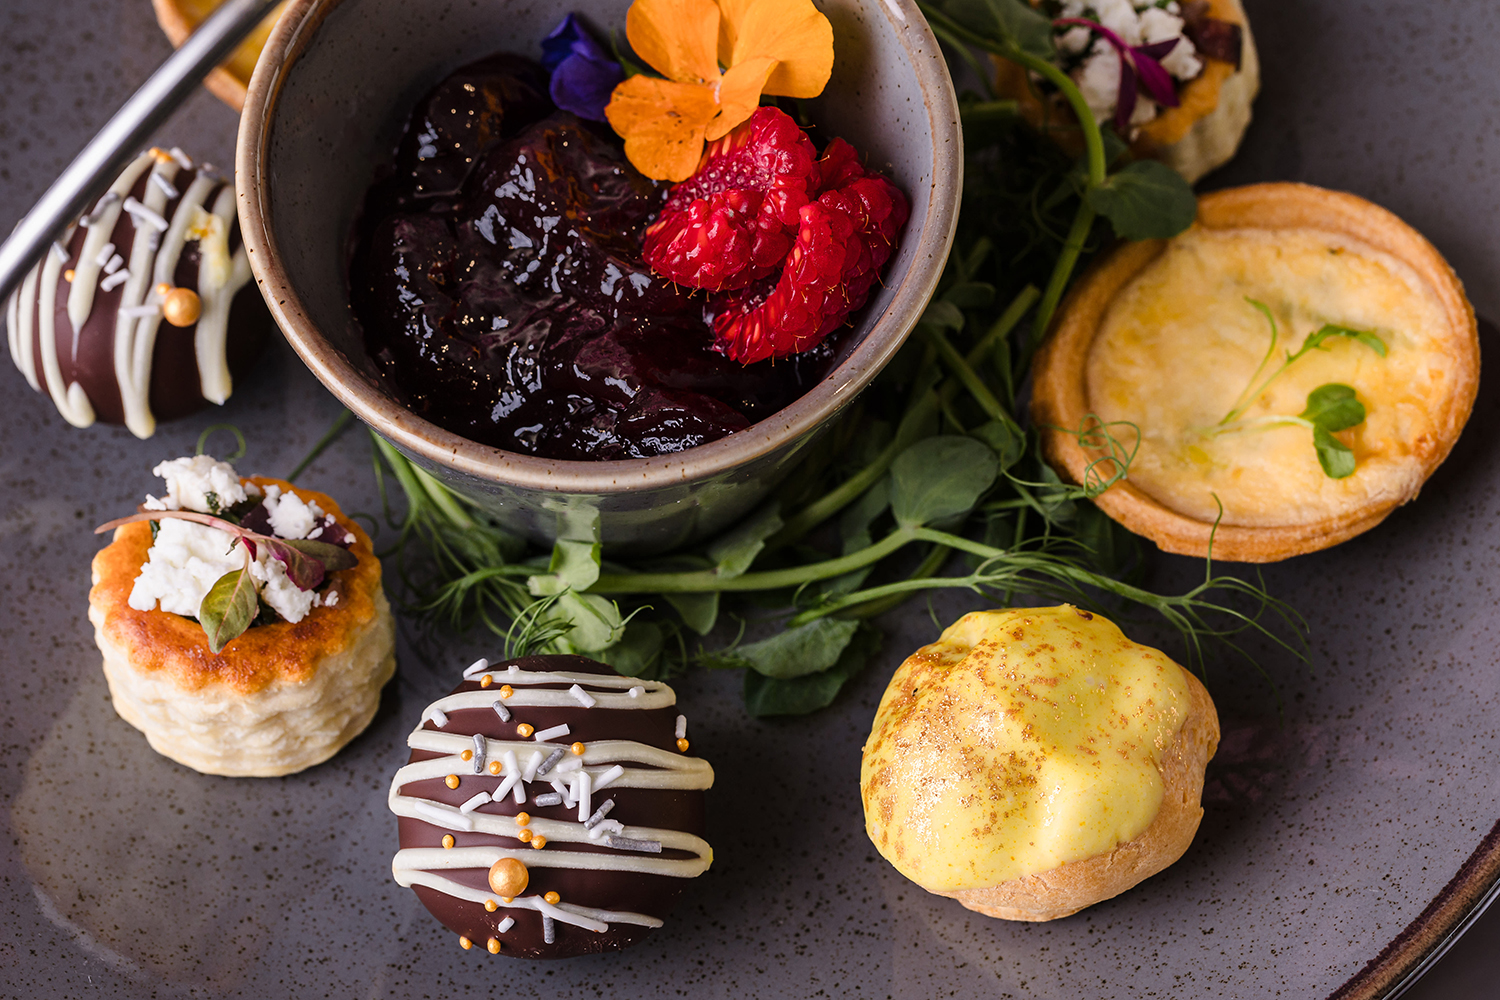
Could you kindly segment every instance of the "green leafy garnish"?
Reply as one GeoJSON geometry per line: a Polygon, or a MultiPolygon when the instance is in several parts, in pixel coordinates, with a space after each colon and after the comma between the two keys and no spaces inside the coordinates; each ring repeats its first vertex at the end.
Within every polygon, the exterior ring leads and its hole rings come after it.
{"type": "Polygon", "coordinates": [[[1143,160],[1130,163],[1087,192],[1089,206],[1109,220],[1119,238],[1130,240],[1167,239],[1186,229],[1196,217],[1196,198],[1184,178],[1173,169],[1157,161],[1143,160]]]}
{"type": "Polygon", "coordinates": [[[228,572],[217,580],[201,603],[198,617],[208,639],[211,652],[217,654],[230,642],[247,630],[259,612],[257,589],[249,570],[250,557],[247,549],[244,564],[240,569],[228,572]]]}
{"type": "Polygon", "coordinates": [[[1308,336],[1298,352],[1286,352],[1282,363],[1263,379],[1262,374],[1274,356],[1279,338],[1279,329],[1272,311],[1265,303],[1247,297],[1246,302],[1263,315],[1270,327],[1271,341],[1266,353],[1232,408],[1211,432],[1213,436],[1289,425],[1304,426],[1312,432],[1313,445],[1321,467],[1328,478],[1341,479],[1352,475],[1357,465],[1353,450],[1332,436],[1337,432],[1357,426],[1366,419],[1366,408],[1357,398],[1356,390],[1348,385],[1333,382],[1316,388],[1308,395],[1306,407],[1298,416],[1268,415],[1249,420],[1242,419],[1244,413],[1272,383],[1298,360],[1314,350],[1326,350],[1325,343],[1332,338],[1346,338],[1365,345],[1383,358],[1387,355],[1387,346],[1381,338],[1372,333],[1334,324],[1326,324],[1308,336]]]}

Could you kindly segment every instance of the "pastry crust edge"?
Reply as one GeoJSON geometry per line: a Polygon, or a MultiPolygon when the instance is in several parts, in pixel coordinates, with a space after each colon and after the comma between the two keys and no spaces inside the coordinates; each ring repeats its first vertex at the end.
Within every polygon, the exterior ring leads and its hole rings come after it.
{"type": "Polygon", "coordinates": [[[1142,834],[1108,852],[988,887],[938,892],[983,915],[1014,921],[1041,922],[1063,918],[1124,892],[1176,862],[1190,847],[1204,813],[1201,802],[1205,768],[1217,749],[1220,736],[1218,716],[1208,691],[1196,676],[1177,665],[1189,685],[1189,705],[1183,723],[1161,760],[1162,800],[1156,815],[1142,834]]]}
{"type": "MultiPolygon", "coordinates": [[[[1434,415],[1436,440],[1423,458],[1421,473],[1402,494],[1318,521],[1280,526],[1215,525],[1175,511],[1125,479],[1098,496],[1094,501],[1108,516],[1170,553],[1206,557],[1235,562],[1266,563],[1332,547],[1376,526],[1398,506],[1415,498],[1420,488],[1452,450],[1470,414],[1479,386],[1479,347],[1476,315],[1454,270],[1426,238],[1389,211],[1355,195],[1292,182],[1277,182],[1227,189],[1200,197],[1196,225],[1212,229],[1320,229],[1354,237],[1403,261],[1429,284],[1447,315],[1458,380],[1444,410],[1434,415]]],[[[1066,428],[1078,429],[1089,414],[1085,381],[1088,354],[1104,314],[1119,291],[1164,250],[1167,241],[1155,240],[1120,245],[1103,256],[1077,283],[1057,313],[1052,333],[1036,356],[1031,416],[1040,433],[1045,457],[1062,478],[1079,485],[1094,458],[1066,428]]]]}

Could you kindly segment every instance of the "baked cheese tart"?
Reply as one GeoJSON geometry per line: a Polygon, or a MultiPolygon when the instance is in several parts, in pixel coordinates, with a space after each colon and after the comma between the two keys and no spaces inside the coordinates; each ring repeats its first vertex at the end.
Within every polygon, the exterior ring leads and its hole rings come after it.
{"type": "Polygon", "coordinates": [[[1371,528],[1416,493],[1451,450],[1471,410],[1478,386],[1479,352],[1475,314],[1456,275],[1432,244],[1390,212],[1354,195],[1294,183],[1274,183],[1215,192],[1200,199],[1197,223],[1174,239],[1120,245],[1082,277],[1060,310],[1052,336],[1037,356],[1032,415],[1048,459],[1061,475],[1077,483],[1098,482],[1106,428],[1120,455],[1135,451],[1126,476],[1095,500],[1108,515],[1172,553],[1212,555],[1230,561],[1267,562],[1325,548],[1371,528]],[[1330,399],[1354,411],[1334,424],[1323,419],[1330,399]]]}

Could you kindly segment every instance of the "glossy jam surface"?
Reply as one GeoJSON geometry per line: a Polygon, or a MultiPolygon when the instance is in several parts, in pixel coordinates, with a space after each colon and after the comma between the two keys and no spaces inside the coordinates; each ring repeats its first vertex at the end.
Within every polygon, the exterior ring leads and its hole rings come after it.
{"type": "Polygon", "coordinates": [[[904,875],[933,892],[986,887],[1102,854],[1139,836],[1153,821],[1162,801],[1161,759],[1185,721],[1191,695],[1183,670],[1160,652],[1132,642],[1105,618],[1065,605],[1054,608],[975,612],[965,616],[901,664],[883,697],[864,753],[861,780],[868,834],[879,851],[904,875]]]}
{"type": "Polygon", "coordinates": [[[814,350],[785,360],[742,366],[712,351],[707,299],[655,277],[640,256],[644,230],[662,206],[667,189],[634,171],[612,134],[550,106],[542,70],[521,57],[496,56],[460,69],[419,102],[403,137],[392,174],[367,195],[351,272],[351,297],[371,356],[413,411],[456,434],[504,449],[558,459],[603,460],[636,458],[680,451],[745,428],[796,400],[832,368],[841,338],[837,335],[814,350]]]}

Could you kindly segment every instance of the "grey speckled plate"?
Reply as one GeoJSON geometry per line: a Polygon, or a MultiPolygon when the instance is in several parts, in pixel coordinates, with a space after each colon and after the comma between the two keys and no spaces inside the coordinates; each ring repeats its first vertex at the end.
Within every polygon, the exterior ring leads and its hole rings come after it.
{"type": "MultiPolygon", "coordinates": [[[[626,955],[533,965],[462,950],[389,875],[397,835],[383,796],[419,707],[451,686],[459,666],[492,648],[482,641],[433,641],[404,626],[401,672],[372,728],[330,763],[286,780],[204,778],[159,758],[110,708],[84,612],[94,524],[133,507],[159,457],[187,452],[211,419],[235,421],[253,441],[242,469],[284,475],[337,412],[336,404],[279,345],[223,411],[166,427],[149,443],[110,428],[69,429],[8,365],[0,365],[0,497],[0,813],[9,827],[0,852],[0,992],[28,997],[427,996],[1041,997],[1388,996],[1478,908],[1499,872],[1500,616],[1493,571],[1500,542],[1500,399],[1487,375],[1471,429],[1420,500],[1356,542],[1267,570],[1268,583],[1309,615],[1315,658],[1310,670],[1267,652],[1267,668],[1286,700],[1282,725],[1266,686],[1238,663],[1214,663],[1209,680],[1225,722],[1225,743],[1209,774],[1206,822],[1185,860],[1134,891],[1068,920],[1029,927],[991,921],[914,888],[874,855],[863,836],[857,792],[858,751],[882,686],[903,653],[936,634],[925,610],[914,606],[887,621],[888,651],[829,712],[808,720],[758,724],[741,715],[734,676],[695,676],[678,685],[701,752],[719,768],[709,832],[719,857],[663,931],[626,955]]],[[[1244,154],[1213,183],[1292,178],[1352,190],[1395,209],[1449,254],[1483,315],[1499,316],[1500,143],[1500,10],[1487,3],[1319,2],[1251,5],[1267,78],[1244,154]]],[[[120,98],[167,51],[144,0],[8,0],[0,11],[0,226],[9,226],[120,98]]],[[[378,507],[364,442],[352,433],[302,480],[358,510],[378,507]]],[[[165,138],[228,163],[232,116],[205,96],[176,119],[165,138]]],[[[1202,567],[1166,558],[1156,574],[1164,587],[1185,583],[1202,567]]],[[[1499,971],[1493,952],[1471,960],[1488,988],[1499,971]]],[[[935,609],[945,621],[964,609],[955,601],[935,609]]],[[[1496,358],[1500,343],[1487,327],[1484,349],[1496,358]]]]}

